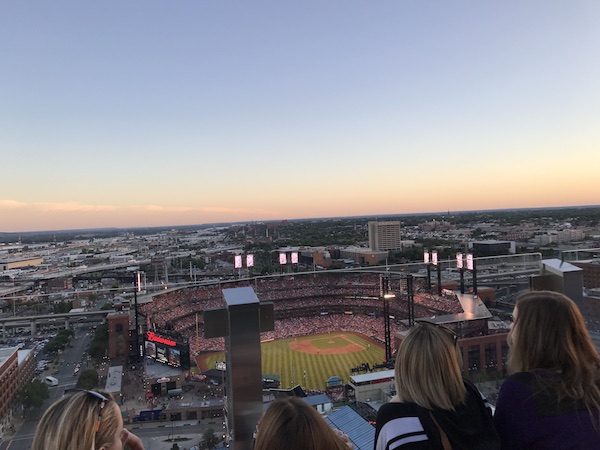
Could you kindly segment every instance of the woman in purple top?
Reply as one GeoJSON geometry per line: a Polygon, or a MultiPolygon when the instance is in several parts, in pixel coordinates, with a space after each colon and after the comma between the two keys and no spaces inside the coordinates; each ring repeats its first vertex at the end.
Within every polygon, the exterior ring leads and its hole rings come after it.
{"type": "Polygon", "coordinates": [[[509,377],[504,382],[499,393],[494,419],[504,449],[600,449],[600,389],[599,378],[600,358],[589,336],[582,316],[574,302],[563,294],[547,291],[533,291],[518,298],[513,314],[513,324],[507,338],[509,347],[508,360],[509,377]]]}

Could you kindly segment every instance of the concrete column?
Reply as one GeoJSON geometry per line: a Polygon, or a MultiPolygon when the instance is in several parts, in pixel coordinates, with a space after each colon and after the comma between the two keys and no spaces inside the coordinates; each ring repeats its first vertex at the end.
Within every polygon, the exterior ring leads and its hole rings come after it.
{"type": "Polygon", "coordinates": [[[252,287],[223,289],[225,309],[209,310],[204,311],[205,337],[225,336],[227,355],[226,389],[227,401],[227,425],[235,450],[252,450],[255,427],[262,414],[262,376],[260,342],[260,332],[272,330],[274,326],[273,303],[260,303],[252,287]]]}

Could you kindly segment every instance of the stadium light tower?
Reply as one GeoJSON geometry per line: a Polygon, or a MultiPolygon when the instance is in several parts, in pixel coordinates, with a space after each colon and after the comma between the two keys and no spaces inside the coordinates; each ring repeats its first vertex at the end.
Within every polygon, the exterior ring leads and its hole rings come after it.
{"type": "Polygon", "coordinates": [[[381,277],[381,286],[380,290],[383,298],[384,328],[385,349],[385,353],[386,361],[387,363],[391,358],[391,329],[390,316],[389,301],[397,296],[390,292],[389,276],[381,277]]]}
{"type": "Polygon", "coordinates": [[[406,278],[407,284],[408,309],[408,324],[411,328],[414,324],[415,319],[414,306],[414,299],[413,280],[413,276],[409,273],[406,278]]]}
{"type": "Polygon", "coordinates": [[[473,294],[477,295],[477,282],[476,265],[475,260],[473,254],[467,254],[466,258],[467,264],[467,270],[472,272],[473,290],[473,294]]]}
{"type": "Polygon", "coordinates": [[[426,265],[427,271],[427,289],[430,293],[431,289],[431,255],[429,251],[425,251],[424,254],[424,264],[426,265]]]}
{"type": "Polygon", "coordinates": [[[299,260],[299,252],[294,250],[290,252],[289,248],[281,250],[279,254],[280,273],[283,273],[283,267],[285,266],[287,267],[287,271],[289,274],[291,266],[291,271],[297,271],[299,260]]]}
{"type": "Polygon", "coordinates": [[[136,345],[136,355],[134,359],[138,363],[143,356],[143,349],[142,345],[140,341],[140,335],[141,335],[139,323],[138,300],[138,292],[141,292],[142,288],[141,281],[141,272],[136,270],[135,278],[134,301],[135,327],[136,331],[135,335],[136,345]]]}
{"type": "Polygon", "coordinates": [[[456,253],[456,267],[459,269],[460,273],[460,290],[461,294],[465,294],[464,273],[463,253],[456,253]]]}
{"type": "Polygon", "coordinates": [[[424,262],[427,268],[427,287],[428,291],[431,291],[431,265],[436,266],[437,276],[437,287],[438,295],[441,295],[441,289],[442,291],[441,282],[441,266],[438,260],[438,252],[434,250],[433,252],[426,251],[424,254],[424,262]]]}
{"type": "MultiPolygon", "coordinates": [[[[234,268],[239,270],[238,271],[238,278],[241,278],[241,271],[243,267],[243,257],[240,253],[240,255],[235,255],[234,258],[234,268]]],[[[245,259],[246,261],[246,266],[249,273],[250,269],[250,268],[254,266],[254,255],[252,254],[247,254],[245,259]]]]}

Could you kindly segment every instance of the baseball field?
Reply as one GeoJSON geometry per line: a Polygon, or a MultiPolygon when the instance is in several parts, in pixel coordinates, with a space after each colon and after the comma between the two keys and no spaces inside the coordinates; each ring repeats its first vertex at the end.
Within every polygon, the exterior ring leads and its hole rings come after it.
{"type": "MultiPolygon", "coordinates": [[[[382,345],[373,341],[366,337],[354,332],[329,332],[329,333],[263,342],[261,345],[263,374],[272,374],[280,376],[281,388],[288,388],[299,384],[306,389],[326,389],[326,380],[333,376],[339,376],[343,382],[347,382],[351,374],[351,368],[367,362],[371,365],[381,363],[385,358],[385,351],[382,345]]],[[[198,361],[200,370],[215,368],[216,361],[224,361],[226,356],[222,353],[212,353],[198,361]]]]}

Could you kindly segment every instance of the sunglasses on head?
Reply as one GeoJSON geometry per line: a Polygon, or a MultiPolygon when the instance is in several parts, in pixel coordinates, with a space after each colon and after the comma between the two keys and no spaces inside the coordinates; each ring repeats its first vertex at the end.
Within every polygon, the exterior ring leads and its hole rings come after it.
{"type": "Polygon", "coordinates": [[[100,427],[102,415],[102,412],[106,404],[109,400],[103,395],[98,392],[89,390],[77,389],[69,389],[65,390],[65,394],[80,392],[83,392],[92,397],[99,400],[100,404],[95,432],[97,433],[100,427]]]}
{"type": "Polygon", "coordinates": [[[425,320],[421,319],[415,321],[415,324],[427,327],[427,326],[443,330],[452,340],[454,346],[456,347],[458,341],[458,337],[456,333],[450,329],[442,325],[432,322],[425,320]]]}

